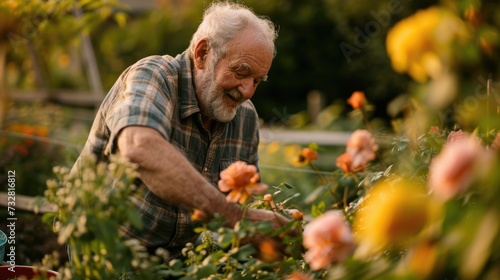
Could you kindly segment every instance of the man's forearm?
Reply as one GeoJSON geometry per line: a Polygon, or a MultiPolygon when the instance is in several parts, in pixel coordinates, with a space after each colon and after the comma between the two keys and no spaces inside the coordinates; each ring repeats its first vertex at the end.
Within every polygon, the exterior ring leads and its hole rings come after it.
{"type": "Polygon", "coordinates": [[[186,206],[190,208],[197,208],[209,215],[217,213],[224,215],[229,222],[231,226],[241,217],[242,213],[238,205],[226,202],[225,196],[210,184],[189,162],[175,147],[162,137],[160,133],[153,129],[145,127],[132,126],[124,128],[118,138],[118,153],[133,162],[139,165],[138,171],[141,180],[155,195],[172,204],[178,206],[186,206]]]}

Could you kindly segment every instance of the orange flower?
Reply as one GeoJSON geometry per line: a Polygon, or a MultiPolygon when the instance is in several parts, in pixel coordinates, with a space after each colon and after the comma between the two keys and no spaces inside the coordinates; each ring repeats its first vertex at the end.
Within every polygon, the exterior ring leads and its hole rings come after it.
{"type": "Polygon", "coordinates": [[[352,155],[346,152],[337,157],[336,164],[336,166],[343,170],[346,173],[356,172],[360,171],[364,171],[366,165],[362,165],[354,166],[352,160],[352,155]]]}
{"type": "Polygon", "coordinates": [[[30,136],[46,137],[48,129],[46,127],[26,125],[17,123],[19,124],[13,124],[6,127],[6,131],[11,131],[27,135],[28,136],[23,139],[22,143],[17,143],[13,145],[13,149],[23,156],[27,156],[31,147],[33,146],[34,140],[30,136]]]}
{"type": "Polygon", "coordinates": [[[345,173],[349,173],[353,170],[351,170],[351,165],[352,161],[351,156],[349,153],[342,153],[336,160],[336,166],[343,170],[345,173]]]}
{"type": "Polygon", "coordinates": [[[315,219],[306,226],[303,233],[303,246],[308,249],[304,257],[305,261],[310,264],[310,265],[313,270],[328,269],[332,262],[341,262],[347,258],[350,255],[354,248],[354,243],[352,234],[349,225],[345,222],[342,214],[338,211],[331,210],[327,212],[315,219]]]}
{"type": "Polygon", "coordinates": [[[370,161],[376,158],[375,152],[378,150],[378,145],[370,132],[366,130],[356,130],[351,136],[346,145],[346,151],[351,157],[351,170],[354,170],[362,168],[370,161]]]}
{"type": "Polygon", "coordinates": [[[301,272],[295,271],[294,270],[291,274],[286,277],[286,280],[313,280],[312,276],[301,272]]]}
{"type": "Polygon", "coordinates": [[[475,176],[480,172],[486,171],[485,167],[489,166],[491,158],[489,153],[481,146],[480,140],[473,136],[466,135],[456,140],[453,138],[446,143],[440,153],[432,160],[429,171],[428,187],[435,196],[444,200],[447,200],[464,192],[472,182],[475,176]]]}
{"type": "Polygon", "coordinates": [[[283,258],[283,254],[282,254],[279,249],[279,245],[276,240],[270,239],[266,239],[259,243],[259,259],[260,259],[265,262],[274,262],[279,260],[283,258]]]}
{"type": "Polygon", "coordinates": [[[287,213],[292,216],[294,220],[301,221],[303,220],[304,214],[300,211],[296,209],[291,209],[287,210],[287,213]]]}
{"type": "Polygon", "coordinates": [[[354,109],[362,109],[367,102],[364,92],[360,91],[354,91],[350,97],[347,101],[347,103],[351,105],[353,108],[354,109]]]}
{"type": "Polygon", "coordinates": [[[206,220],[207,219],[207,215],[202,211],[198,209],[195,209],[193,213],[191,215],[191,220],[197,222],[202,222],[206,220]]]}
{"type": "Polygon", "coordinates": [[[254,194],[260,194],[265,192],[268,187],[266,184],[260,183],[260,176],[255,165],[249,165],[242,161],[238,161],[233,163],[227,168],[220,173],[220,179],[217,185],[222,192],[231,192],[226,196],[227,201],[243,203],[254,194]]]}
{"type": "Polygon", "coordinates": [[[29,149],[31,145],[29,144],[15,143],[12,147],[13,150],[17,152],[21,155],[23,156],[27,156],[29,153],[29,149]]]}
{"type": "Polygon", "coordinates": [[[312,149],[307,147],[302,150],[299,155],[296,156],[293,161],[294,165],[299,166],[304,166],[310,164],[313,160],[317,160],[318,159],[318,155],[316,151],[312,149]]]}
{"type": "Polygon", "coordinates": [[[428,133],[431,134],[440,135],[440,133],[441,135],[440,130],[438,126],[434,126],[430,127],[430,128],[428,133]]]}

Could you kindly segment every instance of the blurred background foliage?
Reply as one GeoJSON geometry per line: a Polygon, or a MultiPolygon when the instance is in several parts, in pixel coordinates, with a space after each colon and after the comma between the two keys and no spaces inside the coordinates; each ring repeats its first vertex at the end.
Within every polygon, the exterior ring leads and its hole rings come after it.
{"type": "MultiPolygon", "coordinates": [[[[442,0],[409,1],[403,0],[366,1],[318,0],[310,1],[290,0],[257,1],[249,0],[243,3],[254,9],[256,13],[269,16],[279,28],[279,37],[276,43],[278,54],[271,69],[269,82],[262,84],[254,98],[261,117],[267,122],[277,115],[276,110],[290,114],[306,111],[306,95],[315,89],[324,95],[324,107],[339,100],[345,100],[355,90],[365,91],[369,100],[374,104],[374,115],[386,120],[386,105],[397,96],[407,91],[410,80],[406,75],[401,75],[393,70],[385,48],[386,33],[395,23],[418,10],[437,4],[448,6],[462,17],[466,17],[466,8],[479,3],[481,27],[477,32],[478,39],[473,44],[482,44],[489,49],[487,53],[477,53],[477,49],[472,46],[463,50],[467,54],[461,63],[464,69],[463,75],[488,77],[498,75],[497,51],[498,47],[498,34],[488,35],[488,30],[498,28],[500,19],[497,2],[492,0],[483,1],[467,0],[454,1],[442,0]]],[[[122,71],[140,58],[155,54],[176,54],[185,50],[201,18],[203,10],[210,2],[205,0],[177,1],[173,0],[139,1],[107,1],[93,0],[71,1],[21,1],[6,0],[7,9],[20,10],[7,34],[20,34],[8,38],[10,46],[6,62],[7,83],[12,88],[34,88],[42,86],[53,88],[88,89],[88,77],[82,67],[85,62],[81,55],[80,31],[91,36],[104,91],[108,90],[122,71]],[[34,54],[38,59],[40,75],[34,72],[33,58],[34,54]],[[82,17],[75,16],[74,9],[82,10],[82,17]]],[[[346,112],[341,108],[339,113],[346,112]]]]}

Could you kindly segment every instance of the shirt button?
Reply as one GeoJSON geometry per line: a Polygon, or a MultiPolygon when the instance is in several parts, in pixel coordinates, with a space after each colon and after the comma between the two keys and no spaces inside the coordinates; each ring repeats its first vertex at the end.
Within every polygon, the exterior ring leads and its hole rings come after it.
{"type": "Polygon", "coordinates": [[[208,170],[207,166],[206,168],[205,166],[204,171],[207,172],[208,170]]]}

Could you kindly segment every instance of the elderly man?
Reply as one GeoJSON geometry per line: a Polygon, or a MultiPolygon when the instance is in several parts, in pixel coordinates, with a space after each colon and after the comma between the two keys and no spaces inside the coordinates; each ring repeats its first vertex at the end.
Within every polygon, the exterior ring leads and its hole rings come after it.
{"type": "MultiPolygon", "coordinates": [[[[243,5],[227,3],[214,3],[206,10],[202,22],[193,36],[188,50],[177,56],[150,56],[139,61],[124,71],[109,92],[100,108],[81,156],[96,154],[99,161],[107,161],[110,154],[119,154],[138,164],[140,183],[134,201],[143,221],[144,228],[139,230],[129,226],[122,226],[121,231],[125,237],[139,239],[151,252],[160,247],[167,249],[175,256],[186,243],[195,240],[194,222],[190,220],[190,212],[194,208],[200,209],[210,216],[218,213],[226,218],[230,227],[243,217],[240,206],[226,201],[225,196],[215,187],[219,179],[219,173],[231,163],[239,160],[256,165],[258,160],[258,116],[250,100],[260,82],[266,80],[275,52],[274,42],[277,33],[272,22],[255,14],[243,5]]],[[[267,210],[248,209],[245,217],[255,221],[270,220],[276,228],[288,222],[283,216],[267,210]]]]}

